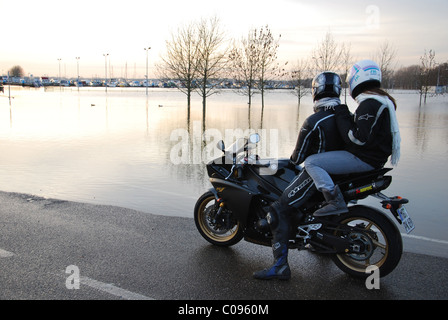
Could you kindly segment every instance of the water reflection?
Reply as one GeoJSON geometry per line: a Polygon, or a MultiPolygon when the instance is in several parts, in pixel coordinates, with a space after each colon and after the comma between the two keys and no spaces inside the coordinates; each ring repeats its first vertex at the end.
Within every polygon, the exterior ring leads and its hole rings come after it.
{"type": "Polygon", "coordinates": [[[448,132],[446,124],[448,123],[447,105],[442,103],[434,103],[434,104],[421,107],[418,108],[418,115],[416,123],[416,129],[415,133],[416,137],[416,143],[421,149],[421,153],[425,152],[427,148],[427,144],[432,143],[432,139],[440,139],[436,141],[443,145],[447,143],[448,132]],[[432,131],[436,132],[435,137],[429,137],[432,131]],[[441,132],[438,135],[437,132],[441,132]]]}
{"type": "MultiPolygon", "coordinates": [[[[107,95],[101,90],[83,89],[79,91],[47,91],[31,89],[17,89],[11,93],[15,97],[10,108],[8,98],[0,97],[0,143],[2,150],[0,161],[0,189],[78,201],[117,205],[157,214],[191,217],[195,201],[210,186],[202,158],[198,152],[212,140],[204,140],[203,132],[219,132],[224,136],[227,130],[277,130],[279,143],[277,152],[280,157],[289,157],[295,145],[298,132],[304,119],[312,113],[311,99],[304,98],[299,109],[294,96],[282,90],[267,95],[264,110],[256,99],[249,109],[245,98],[229,91],[209,98],[205,118],[200,97],[193,100],[191,108],[187,109],[185,95],[175,90],[150,90],[147,97],[144,91],[110,88],[107,95]],[[180,141],[172,138],[173,131],[182,129],[191,137],[199,140],[199,148],[193,149],[194,144],[189,145],[189,163],[174,164],[171,157],[172,148],[180,141]]],[[[426,105],[419,107],[417,94],[395,93],[402,138],[402,156],[398,167],[393,170],[393,183],[385,193],[389,195],[403,195],[411,200],[408,209],[416,224],[416,235],[448,241],[447,229],[448,219],[445,213],[445,199],[447,172],[444,166],[447,154],[448,122],[448,98],[434,98],[426,105]]],[[[377,200],[366,200],[368,204],[378,207],[377,200]]],[[[349,101],[350,110],[355,110],[355,101],[349,101]]],[[[444,245],[441,250],[448,251],[444,245]]]]}

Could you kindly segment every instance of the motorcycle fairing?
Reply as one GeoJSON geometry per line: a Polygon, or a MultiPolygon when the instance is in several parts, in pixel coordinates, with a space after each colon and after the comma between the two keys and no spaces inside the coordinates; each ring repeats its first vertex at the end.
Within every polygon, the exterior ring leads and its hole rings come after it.
{"type": "Polygon", "coordinates": [[[250,205],[253,197],[261,194],[261,192],[257,190],[257,186],[253,183],[249,185],[250,184],[237,184],[231,181],[219,178],[210,178],[210,181],[217,192],[218,197],[222,199],[226,207],[231,210],[237,220],[244,225],[246,224],[246,220],[250,205]]]}

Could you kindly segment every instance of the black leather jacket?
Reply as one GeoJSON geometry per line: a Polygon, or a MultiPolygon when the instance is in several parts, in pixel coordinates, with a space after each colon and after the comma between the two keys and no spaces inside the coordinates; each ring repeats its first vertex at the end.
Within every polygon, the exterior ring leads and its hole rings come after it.
{"type": "Polygon", "coordinates": [[[337,106],[332,108],[322,108],[305,120],[300,131],[295,148],[290,158],[291,162],[297,165],[301,164],[309,155],[324,152],[344,149],[344,143],[337,127],[335,117],[335,110],[342,106],[337,106]]]}
{"type": "Polygon", "coordinates": [[[371,165],[376,168],[380,168],[384,166],[392,152],[392,135],[390,129],[390,119],[389,114],[383,105],[379,102],[373,99],[367,99],[358,106],[354,115],[350,113],[347,107],[338,108],[335,113],[338,127],[341,135],[346,144],[345,149],[353,154],[363,161],[371,165]]]}

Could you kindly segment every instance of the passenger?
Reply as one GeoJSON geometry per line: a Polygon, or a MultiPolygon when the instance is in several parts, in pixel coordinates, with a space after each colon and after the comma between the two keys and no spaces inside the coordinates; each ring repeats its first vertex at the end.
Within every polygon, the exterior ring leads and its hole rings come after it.
{"type": "Polygon", "coordinates": [[[347,78],[351,95],[359,104],[353,116],[345,105],[336,109],[335,113],[338,129],[346,145],[344,151],[334,151],[312,155],[305,160],[305,169],[312,178],[318,191],[322,192],[326,200],[327,205],[316,211],[313,216],[338,215],[348,211],[345,201],[338,186],[333,183],[330,174],[344,174],[369,171],[383,167],[391,155],[391,165],[397,165],[400,155],[400,145],[401,139],[396,114],[396,103],[393,97],[380,88],[381,84],[381,71],[377,64],[370,60],[362,60],[353,66],[347,78]]]}

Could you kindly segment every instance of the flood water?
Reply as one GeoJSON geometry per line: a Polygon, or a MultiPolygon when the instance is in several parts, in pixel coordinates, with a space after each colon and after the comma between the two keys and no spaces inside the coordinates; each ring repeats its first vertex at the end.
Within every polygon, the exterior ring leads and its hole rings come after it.
{"type": "MultiPolygon", "coordinates": [[[[277,155],[287,159],[294,148],[301,124],[312,112],[311,97],[305,97],[299,109],[295,96],[287,91],[277,91],[267,94],[263,111],[258,96],[249,110],[246,98],[228,90],[208,98],[207,111],[204,119],[200,97],[195,97],[188,113],[185,95],[174,89],[150,89],[147,97],[144,89],[108,88],[107,95],[103,88],[57,88],[47,89],[12,88],[11,94],[14,98],[9,102],[7,89],[0,96],[0,190],[89,203],[117,205],[159,215],[192,217],[195,200],[211,186],[206,175],[205,163],[214,152],[204,153],[204,145],[214,144],[219,135],[227,141],[249,128],[256,130],[268,141],[266,156],[277,155]],[[189,150],[181,156],[177,151],[186,138],[189,150]],[[204,131],[209,138],[205,143],[201,140],[204,131]]],[[[407,208],[417,228],[409,236],[404,236],[405,250],[448,257],[448,215],[446,204],[448,174],[445,167],[448,154],[448,96],[429,98],[427,104],[419,107],[419,95],[407,92],[395,92],[402,139],[401,158],[399,165],[392,171],[393,183],[384,193],[388,195],[400,195],[410,200],[407,208]]],[[[379,200],[367,199],[364,203],[380,208],[379,200]]],[[[351,98],[346,99],[352,110],[357,106],[351,98]]]]}

